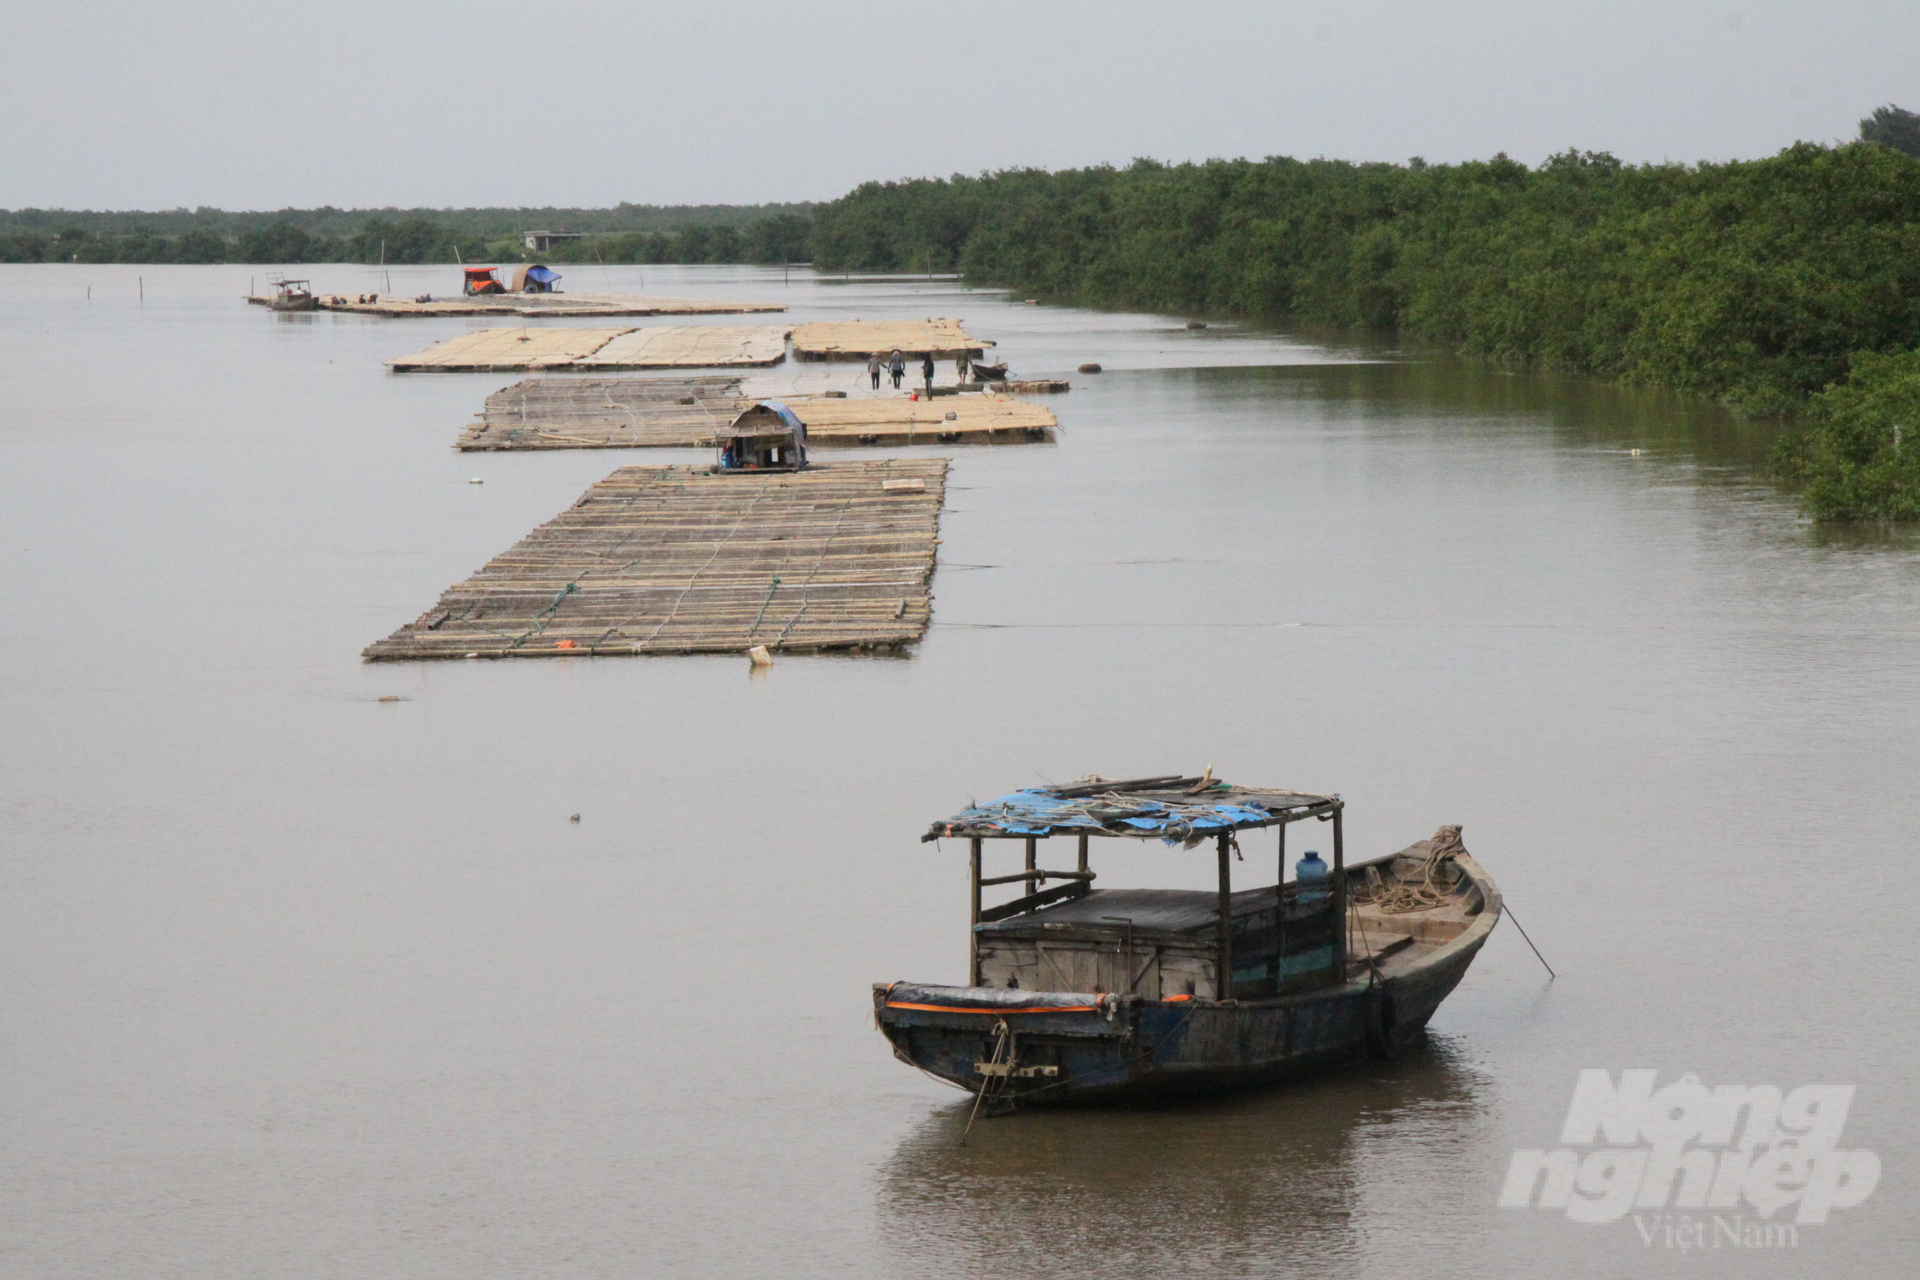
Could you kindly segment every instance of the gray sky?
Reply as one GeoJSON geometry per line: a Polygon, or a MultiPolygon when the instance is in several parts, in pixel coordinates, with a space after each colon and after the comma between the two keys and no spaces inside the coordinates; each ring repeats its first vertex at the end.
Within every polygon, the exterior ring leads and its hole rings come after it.
{"type": "Polygon", "coordinates": [[[861,181],[1003,168],[1248,155],[1444,161],[1506,153],[1531,163],[1572,145],[1640,161],[1760,157],[1794,141],[1851,138],[1861,115],[1889,100],[1920,110],[1920,4],[1184,3],[738,4],[552,3],[109,4],[13,0],[6,28],[9,68],[0,85],[0,207],[92,208],[545,205],[741,202],[834,198],[861,181]]]}

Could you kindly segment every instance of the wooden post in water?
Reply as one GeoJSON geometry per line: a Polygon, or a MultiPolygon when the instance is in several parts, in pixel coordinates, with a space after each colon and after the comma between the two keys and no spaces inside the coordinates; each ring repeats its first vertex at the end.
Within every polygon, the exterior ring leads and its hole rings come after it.
{"type": "Polygon", "coordinates": [[[1077,870],[1083,873],[1089,872],[1089,836],[1085,833],[1081,833],[1078,837],[1078,861],[1077,870]]]}
{"type": "MultiPolygon", "coordinates": [[[[1030,873],[1034,872],[1037,867],[1037,836],[1027,836],[1025,843],[1025,870],[1030,873]]],[[[1029,874],[1024,881],[1026,895],[1031,895],[1038,891],[1038,879],[1033,875],[1029,874]]]]}
{"type": "Polygon", "coordinates": [[[1343,985],[1347,977],[1346,967],[1349,948],[1347,910],[1347,890],[1344,876],[1343,819],[1343,803],[1333,812],[1333,857],[1332,882],[1333,904],[1337,929],[1336,978],[1343,985]]]}
{"type": "Polygon", "coordinates": [[[970,961],[969,986],[980,986],[980,965],[977,927],[980,922],[982,907],[982,837],[976,836],[970,839],[971,885],[971,906],[969,939],[970,961]]]}
{"type": "Polygon", "coordinates": [[[1230,1000],[1232,993],[1232,972],[1230,903],[1231,889],[1230,851],[1230,833],[1222,833],[1217,839],[1218,867],[1218,907],[1216,1000],[1230,1000]]]}

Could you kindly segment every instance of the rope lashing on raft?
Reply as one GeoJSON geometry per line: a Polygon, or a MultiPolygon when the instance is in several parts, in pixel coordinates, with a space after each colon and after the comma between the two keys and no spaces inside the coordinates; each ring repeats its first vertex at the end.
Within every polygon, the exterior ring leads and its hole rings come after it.
{"type": "Polygon", "coordinates": [[[782,580],[779,575],[773,575],[767,594],[753,623],[749,629],[748,637],[751,638],[755,635],[769,605],[782,580]]]}
{"type": "Polygon", "coordinates": [[[1453,897],[1454,870],[1448,865],[1455,856],[1466,852],[1461,837],[1462,828],[1456,825],[1439,827],[1429,844],[1429,851],[1419,870],[1390,884],[1354,886],[1353,898],[1356,903],[1365,902],[1382,915],[1404,914],[1445,906],[1453,897]]]}
{"type": "Polygon", "coordinates": [[[556,595],[548,607],[534,617],[533,624],[528,631],[512,641],[508,648],[515,648],[543,630],[548,622],[555,615],[567,596],[580,590],[578,581],[570,581],[556,595]]]}

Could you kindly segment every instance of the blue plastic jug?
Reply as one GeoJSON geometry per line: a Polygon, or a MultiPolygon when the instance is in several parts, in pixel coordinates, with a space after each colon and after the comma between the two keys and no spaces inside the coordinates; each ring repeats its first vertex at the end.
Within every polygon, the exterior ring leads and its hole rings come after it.
{"type": "Polygon", "coordinates": [[[1296,864],[1296,876],[1300,889],[1298,901],[1305,903],[1321,901],[1327,897],[1330,887],[1330,877],[1329,868],[1316,851],[1308,851],[1296,864]]]}

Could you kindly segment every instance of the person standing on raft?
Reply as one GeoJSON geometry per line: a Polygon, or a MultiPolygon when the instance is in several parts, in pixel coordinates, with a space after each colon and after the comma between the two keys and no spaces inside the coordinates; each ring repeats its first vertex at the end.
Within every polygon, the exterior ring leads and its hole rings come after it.
{"type": "Polygon", "coordinates": [[[922,371],[927,395],[931,396],[935,374],[935,363],[931,352],[927,352],[923,357],[922,371]]]}
{"type": "Polygon", "coordinates": [[[878,391],[881,381],[882,360],[878,352],[871,354],[867,363],[867,368],[871,378],[871,388],[878,391]]]}
{"type": "Polygon", "coordinates": [[[896,348],[891,352],[889,367],[893,388],[899,389],[905,374],[905,364],[904,357],[900,349],[896,348]]]}

